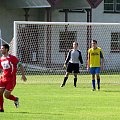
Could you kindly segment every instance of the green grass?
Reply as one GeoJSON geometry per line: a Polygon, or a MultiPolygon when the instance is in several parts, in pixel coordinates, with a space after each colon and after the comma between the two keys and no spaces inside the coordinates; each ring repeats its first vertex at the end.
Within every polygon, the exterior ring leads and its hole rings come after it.
{"type": "Polygon", "coordinates": [[[18,83],[14,91],[13,90],[13,94],[19,96],[20,100],[20,107],[17,109],[14,107],[13,102],[5,99],[4,105],[5,109],[5,113],[0,113],[0,120],[120,120],[120,75],[102,75],[101,78],[101,91],[91,91],[91,76],[87,76],[83,75],[78,77],[78,84],[77,88],[73,88],[73,76],[70,76],[65,87],[61,88],[59,87],[62,81],[64,76],[56,76],[52,75],[50,76],[27,76],[28,80],[29,81],[25,83],[21,82],[19,76],[18,77],[18,83]]]}

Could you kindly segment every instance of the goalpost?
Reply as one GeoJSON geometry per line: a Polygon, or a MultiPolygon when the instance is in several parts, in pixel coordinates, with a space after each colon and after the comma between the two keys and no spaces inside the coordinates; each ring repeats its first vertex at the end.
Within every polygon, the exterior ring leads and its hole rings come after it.
{"type": "Polygon", "coordinates": [[[0,46],[3,44],[10,44],[8,42],[3,39],[2,38],[2,33],[0,28],[0,46]]]}
{"type": "MultiPolygon", "coordinates": [[[[91,46],[91,40],[95,39],[96,40],[98,41],[98,46],[102,48],[104,53],[105,61],[105,71],[103,71],[107,74],[119,74],[120,72],[120,24],[118,23],[92,23],[70,22],[41,22],[19,21],[15,21],[14,24],[14,33],[13,46],[11,46],[13,49],[12,53],[18,57],[27,67],[27,71],[30,73],[34,72],[36,74],[64,74],[65,72],[62,67],[66,56],[68,51],[72,48],[72,45],[73,41],[77,41],[79,44],[79,49],[81,50],[83,58],[84,64],[85,66],[87,63],[87,51],[91,46]]],[[[82,75],[87,73],[86,68],[83,70],[81,70],[82,75]]]]}

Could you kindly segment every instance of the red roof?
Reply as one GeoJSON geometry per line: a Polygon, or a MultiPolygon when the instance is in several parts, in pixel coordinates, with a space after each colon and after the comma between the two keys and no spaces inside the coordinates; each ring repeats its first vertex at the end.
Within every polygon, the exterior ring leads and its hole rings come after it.
{"type": "Polygon", "coordinates": [[[48,1],[52,6],[56,5],[58,1],[61,1],[59,0],[48,0],[48,1]]]}
{"type": "Polygon", "coordinates": [[[90,5],[92,8],[96,8],[103,0],[87,0],[90,5]]]}
{"type": "MultiPolygon", "coordinates": [[[[59,3],[60,3],[60,5],[62,5],[65,6],[65,4],[63,4],[63,3],[67,3],[68,4],[69,0],[66,0],[66,1],[65,0],[47,0],[50,3],[50,5],[55,7],[55,6],[59,6],[59,3]],[[62,4],[61,4],[62,3],[62,4]]],[[[83,2],[89,3],[90,6],[91,6],[91,8],[96,8],[103,0],[83,0],[83,2]]],[[[74,2],[75,0],[73,0],[74,2]]],[[[73,3],[74,5],[75,3],[73,3]]],[[[66,6],[67,6],[67,5],[66,6]]]]}

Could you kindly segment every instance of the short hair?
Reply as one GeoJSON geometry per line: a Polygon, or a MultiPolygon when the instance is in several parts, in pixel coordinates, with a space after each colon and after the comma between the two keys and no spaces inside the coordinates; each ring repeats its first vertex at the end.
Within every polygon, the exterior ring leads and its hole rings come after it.
{"type": "Polygon", "coordinates": [[[78,42],[74,41],[73,43],[76,43],[78,47],[78,42]]]}
{"type": "Polygon", "coordinates": [[[92,40],[93,43],[94,41],[97,45],[97,40],[92,40]]]}
{"type": "Polygon", "coordinates": [[[9,46],[10,45],[6,44],[1,45],[6,49],[8,49],[9,52],[9,46]]]}

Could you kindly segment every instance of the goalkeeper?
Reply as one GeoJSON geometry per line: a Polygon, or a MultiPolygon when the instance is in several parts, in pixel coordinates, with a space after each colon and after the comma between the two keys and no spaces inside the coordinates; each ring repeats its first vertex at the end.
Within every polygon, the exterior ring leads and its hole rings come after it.
{"type": "Polygon", "coordinates": [[[78,43],[77,42],[73,42],[73,49],[71,49],[68,53],[67,57],[64,64],[64,68],[66,68],[66,72],[63,82],[60,87],[64,87],[68,78],[69,74],[73,72],[74,74],[74,87],[76,87],[77,79],[77,75],[79,72],[79,60],[83,67],[83,61],[81,53],[81,51],[77,49],[78,47],[78,43]]]}

